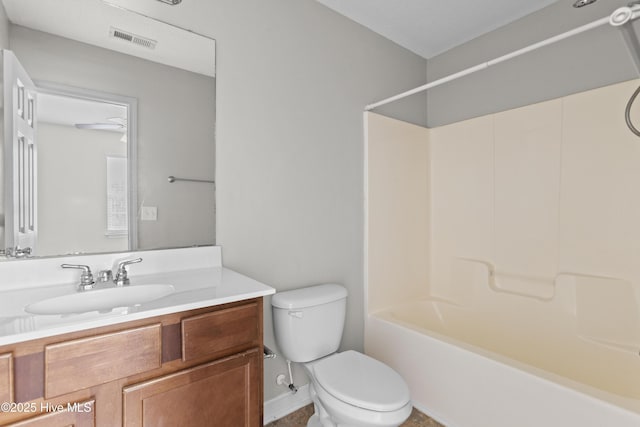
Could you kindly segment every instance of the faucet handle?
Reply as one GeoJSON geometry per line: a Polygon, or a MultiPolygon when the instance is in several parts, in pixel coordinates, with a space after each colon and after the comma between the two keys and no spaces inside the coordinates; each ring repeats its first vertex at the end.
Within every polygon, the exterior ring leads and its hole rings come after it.
{"type": "Polygon", "coordinates": [[[60,264],[62,268],[81,269],[82,271],[80,278],[79,290],[83,291],[84,290],[88,290],[92,289],[95,282],[94,281],[92,273],[90,267],[87,265],[63,264],[60,264]]]}
{"type": "Polygon", "coordinates": [[[131,264],[138,263],[142,262],[142,258],[137,258],[135,259],[123,260],[115,262],[113,269],[115,272],[114,283],[115,281],[116,286],[120,286],[129,285],[130,281],[128,277],[128,273],[126,267],[131,264]]]}

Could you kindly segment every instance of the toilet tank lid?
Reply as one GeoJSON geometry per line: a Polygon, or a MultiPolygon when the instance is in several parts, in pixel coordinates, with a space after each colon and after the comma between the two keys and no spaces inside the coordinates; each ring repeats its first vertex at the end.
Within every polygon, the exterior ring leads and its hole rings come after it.
{"type": "Polygon", "coordinates": [[[336,284],[323,284],[287,291],[279,292],[274,295],[271,300],[272,307],[287,309],[297,309],[325,304],[339,300],[347,297],[347,291],[343,286],[336,284]]]}

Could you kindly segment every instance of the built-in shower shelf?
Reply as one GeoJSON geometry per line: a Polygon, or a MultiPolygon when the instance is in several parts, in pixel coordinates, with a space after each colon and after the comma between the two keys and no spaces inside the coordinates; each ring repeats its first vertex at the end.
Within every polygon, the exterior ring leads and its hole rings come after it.
{"type": "Polygon", "coordinates": [[[553,277],[535,277],[522,274],[499,271],[490,261],[468,258],[456,258],[453,264],[454,281],[458,287],[466,288],[466,292],[458,292],[462,295],[484,295],[481,301],[492,301],[491,292],[533,299],[550,304],[549,309],[553,311],[557,309],[570,314],[575,318],[575,331],[581,338],[625,351],[635,351],[640,349],[640,286],[624,279],[612,277],[572,272],[559,272],[553,277]]]}
{"type": "Polygon", "coordinates": [[[497,269],[492,262],[483,260],[467,258],[457,258],[456,261],[463,263],[468,263],[482,270],[485,277],[486,275],[486,285],[495,292],[510,294],[523,297],[532,298],[544,301],[550,301],[555,297],[556,277],[542,277],[532,276],[520,273],[503,271],[497,269]]]}

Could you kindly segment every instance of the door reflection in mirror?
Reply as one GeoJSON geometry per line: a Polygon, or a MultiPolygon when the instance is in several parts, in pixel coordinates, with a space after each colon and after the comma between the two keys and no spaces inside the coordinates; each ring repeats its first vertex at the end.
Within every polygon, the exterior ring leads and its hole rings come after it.
{"type": "Polygon", "coordinates": [[[85,251],[92,252],[107,251],[112,252],[129,250],[128,167],[128,140],[136,138],[127,136],[130,105],[136,101],[109,94],[88,93],[72,88],[58,86],[54,88],[39,88],[37,141],[43,141],[39,148],[39,210],[46,213],[41,216],[38,238],[38,248],[35,254],[40,256],[85,251]]]}

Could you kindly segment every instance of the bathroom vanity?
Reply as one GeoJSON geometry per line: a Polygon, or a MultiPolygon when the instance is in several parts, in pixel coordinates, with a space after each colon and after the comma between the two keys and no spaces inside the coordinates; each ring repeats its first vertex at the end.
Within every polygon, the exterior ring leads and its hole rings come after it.
{"type": "MultiPolygon", "coordinates": [[[[274,293],[272,288],[222,267],[219,262],[219,247],[129,253],[145,260],[130,269],[132,287],[162,282],[175,288],[175,292],[140,304],[88,313],[33,315],[24,309],[30,300],[64,299],[69,285],[37,285],[27,283],[21,288],[6,289],[0,292],[0,305],[9,311],[9,316],[3,311],[0,327],[0,425],[31,426],[77,426],[208,425],[261,426],[263,394],[263,296],[274,293]],[[142,274],[133,273],[139,266],[142,274]],[[10,300],[14,308],[5,307],[10,300]]],[[[108,254],[78,258],[98,266],[110,261],[108,254]]],[[[0,265],[5,278],[16,274],[17,261],[0,265]]],[[[59,259],[45,259],[28,262],[41,264],[38,269],[59,264],[59,259]]]]}

